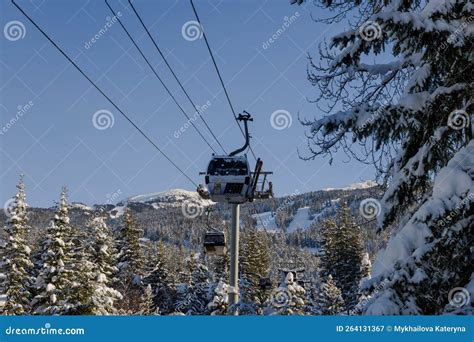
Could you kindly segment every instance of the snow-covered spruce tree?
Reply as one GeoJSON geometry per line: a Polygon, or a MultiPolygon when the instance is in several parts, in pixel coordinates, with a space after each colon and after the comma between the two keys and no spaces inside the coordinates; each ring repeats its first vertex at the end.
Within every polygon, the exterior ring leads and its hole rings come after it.
{"type": "Polygon", "coordinates": [[[155,315],[159,312],[159,308],[156,307],[154,303],[153,296],[154,298],[153,291],[151,285],[148,284],[145,288],[145,289],[142,296],[140,304],[140,309],[138,313],[138,314],[147,316],[151,315],[155,315]]]}
{"type": "Polygon", "coordinates": [[[119,245],[118,265],[119,271],[119,286],[118,290],[122,294],[123,298],[118,305],[119,308],[133,313],[139,310],[139,304],[143,293],[142,282],[142,278],[144,274],[144,266],[145,264],[141,248],[140,242],[143,232],[138,226],[131,210],[127,208],[124,213],[122,227],[120,232],[119,245]]]}
{"type": "Polygon", "coordinates": [[[208,288],[209,290],[209,275],[207,267],[199,261],[199,255],[195,254],[186,259],[186,271],[183,275],[186,280],[184,283],[178,284],[177,291],[176,311],[189,315],[202,315],[207,313],[207,305],[209,301],[208,288]]]}
{"type": "Polygon", "coordinates": [[[6,231],[7,235],[4,253],[3,252],[2,269],[6,276],[5,280],[6,302],[3,308],[2,314],[7,315],[22,315],[30,313],[30,306],[31,296],[30,287],[32,283],[31,271],[34,266],[30,258],[30,249],[25,239],[28,229],[27,207],[24,182],[22,176],[17,186],[18,191],[15,197],[13,204],[9,207],[6,231]]]}
{"type": "Polygon", "coordinates": [[[229,286],[224,281],[220,280],[214,290],[214,296],[211,302],[207,306],[208,310],[209,310],[211,315],[226,315],[227,313],[229,301],[229,286]]]}
{"type": "Polygon", "coordinates": [[[362,277],[362,261],[364,253],[362,237],[360,228],[355,222],[348,207],[344,204],[337,214],[336,220],[330,220],[325,222],[322,231],[322,247],[323,254],[321,258],[321,274],[325,277],[332,275],[337,286],[341,291],[347,310],[350,310],[357,304],[359,295],[359,284],[362,277]]]}
{"type": "MultiPolygon", "coordinates": [[[[66,291],[69,305],[63,314],[70,315],[92,315],[97,313],[94,310],[94,304],[92,299],[95,291],[97,282],[93,275],[94,273],[94,266],[90,260],[88,241],[84,239],[82,249],[73,248],[73,252],[70,253],[73,260],[69,267],[74,271],[74,278],[71,282],[69,287],[66,291]]],[[[73,234],[73,241],[76,238],[73,234]]]]}
{"type": "Polygon", "coordinates": [[[151,286],[153,297],[153,305],[160,310],[160,313],[167,314],[174,312],[174,306],[175,294],[174,287],[175,285],[170,272],[168,265],[167,251],[164,243],[160,241],[155,251],[156,255],[153,257],[154,261],[154,266],[150,273],[143,279],[143,283],[151,286]]]}
{"type": "Polygon", "coordinates": [[[118,300],[122,299],[122,295],[113,288],[118,270],[117,266],[117,255],[111,231],[105,222],[105,218],[101,217],[97,217],[92,220],[90,225],[94,236],[91,254],[91,260],[93,265],[95,265],[93,276],[97,283],[93,296],[94,310],[95,314],[111,314],[115,313],[114,303],[118,300]]]}
{"type": "Polygon", "coordinates": [[[363,254],[363,257],[361,263],[361,275],[362,279],[366,278],[370,278],[372,265],[369,254],[367,252],[363,254]]]}
{"type": "Polygon", "coordinates": [[[64,188],[61,193],[57,210],[53,219],[48,229],[45,239],[41,244],[42,266],[38,273],[35,285],[37,294],[32,301],[33,313],[43,315],[62,314],[66,314],[72,306],[69,296],[69,291],[75,275],[71,268],[73,261],[71,257],[72,244],[71,240],[72,228],[69,223],[67,195],[67,190],[64,188]]]}
{"type": "Polygon", "coordinates": [[[346,306],[343,299],[341,291],[337,286],[333,279],[332,275],[329,275],[326,280],[326,281],[321,284],[319,291],[317,295],[315,306],[317,311],[320,315],[335,315],[339,314],[344,310],[346,306]]]}
{"type": "Polygon", "coordinates": [[[212,269],[215,276],[215,279],[220,280],[225,280],[229,279],[229,275],[230,259],[229,251],[228,249],[226,254],[222,256],[217,256],[213,258],[213,260],[212,269]]]}
{"type": "Polygon", "coordinates": [[[260,279],[269,277],[269,260],[268,243],[266,237],[262,232],[258,232],[256,228],[252,227],[245,231],[243,242],[241,249],[241,277],[243,281],[241,289],[241,298],[242,306],[252,311],[253,314],[260,314],[264,304],[267,300],[269,295],[266,290],[260,289],[260,279]]]}
{"type": "Polygon", "coordinates": [[[82,248],[76,253],[76,276],[72,300],[74,307],[70,310],[70,314],[85,315],[107,315],[117,313],[114,304],[117,300],[122,299],[122,295],[112,287],[115,275],[118,270],[116,266],[117,259],[110,230],[107,226],[103,217],[94,217],[88,224],[89,239],[83,238],[82,248]]]}
{"type": "Polygon", "coordinates": [[[383,279],[384,286],[369,301],[365,309],[366,314],[438,314],[445,313],[474,314],[474,278],[472,270],[472,242],[474,238],[474,140],[468,146],[460,150],[446,166],[440,170],[435,179],[431,198],[427,199],[396,235],[390,238],[385,249],[379,253],[373,267],[372,278],[366,285],[379,286],[379,279],[383,279]]]}
{"type": "Polygon", "coordinates": [[[277,289],[272,291],[270,303],[273,310],[272,315],[303,315],[304,312],[306,293],[305,289],[296,282],[292,272],[288,272],[277,289]]]}
{"type": "Polygon", "coordinates": [[[347,1],[334,1],[320,0],[320,4],[336,12],[335,16],[324,22],[341,21],[352,12],[356,12],[347,31],[333,37],[329,46],[322,47],[320,53],[321,63],[310,60],[308,78],[320,90],[316,102],[328,104],[326,116],[302,123],[309,127],[310,160],[320,156],[330,156],[339,149],[362,161],[374,164],[388,187],[382,199],[378,221],[381,229],[392,228],[392,236],[386,249],[380,252],[374,264],[371,281],[366,286],[374,286],[388,277],[389,283],[368,304],[367,312],[373,314],[434,314],[442,312],[449,301],[450,289],[469,286],[472,274],[472,260],[468,259],[468,241],[472,241],[472,183],[473,93],[473,70],[472,1],[459,0],[447,1],[383,1],[377,0],[347,1]]]}

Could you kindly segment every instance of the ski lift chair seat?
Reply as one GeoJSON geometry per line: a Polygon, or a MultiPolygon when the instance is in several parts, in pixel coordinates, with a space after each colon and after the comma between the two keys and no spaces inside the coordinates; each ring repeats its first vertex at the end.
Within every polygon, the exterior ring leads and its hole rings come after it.
{"type": "Polygon", "coordinates": [[[207,254],[214,255],[222,256],[226,254],[226,241],[225,234],[222,232],[217,232],[219,231],[214,232],[210,231],[212,232],[206,232],[205,236],[204,237],[204,247],[207,254]]]}

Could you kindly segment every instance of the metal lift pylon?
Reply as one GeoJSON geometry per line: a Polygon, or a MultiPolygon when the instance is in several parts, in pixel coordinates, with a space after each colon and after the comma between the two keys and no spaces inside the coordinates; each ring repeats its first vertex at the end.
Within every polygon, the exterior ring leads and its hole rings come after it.
{"type": "MultiPolygon", "coordinates": [[[[265,190],[265,183],[268,175],[272,175],[272,172],[266,172],[262,171],[263,165],[262,159],[258,158],[256,163],[254,172],[251,172],[247,185],[249,190],[244,200],[233,201],[231,198],[224,201],[231,205],[232,210],[230,240],[230,253],[229,306],[232,308],[239,300],[239,288],[238,284],[239,278],[239,260],[240,216],[240,203],[251,202],[255,199],[265,199],[273,197],[272,183],[270,181],[268,190],[265,190]],[[264,176],[263,180],[259,188],[259,179],[260,175],[264,176]]],[[[244,114],[239,114],[237,121],[243,121],[245,130],[245,144],[240,148],[230,153],[228,157],[232,158],[245,151],[250,146],[250,135],[248,129],[248,121],[253,121],[250,114],[244,111],[244,114]]],[[[211,193],[200,184],[197,190],[201,197],[208,199],[212,199],[211,193]]],[[[236,309],[233,314],[238,314],[236,309]]],[[[208,173],[205,178],[208,179],[208,173]]]]}

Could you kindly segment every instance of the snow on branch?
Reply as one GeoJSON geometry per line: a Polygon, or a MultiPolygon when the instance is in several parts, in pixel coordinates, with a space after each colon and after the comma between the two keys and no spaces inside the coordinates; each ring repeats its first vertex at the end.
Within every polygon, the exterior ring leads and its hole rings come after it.
{"type": "Polygon", "coordinates": [[[426,239],[432,235],[432,228],[439,225],[447,225],[444,220],[453,212],[461,210],[473,205],[474,201],[474,141],[471,141],[467,146],[459,151],[445,167],[441,169],[435,179],[432,197],[419,208],[406,225],[395,235],[391,237],[384,251],[379,254],[372,268],[372,273],[374,277],[380,276],[392,271],[396,263],[413,262],[423,256],[431,248],[426,239]]]}

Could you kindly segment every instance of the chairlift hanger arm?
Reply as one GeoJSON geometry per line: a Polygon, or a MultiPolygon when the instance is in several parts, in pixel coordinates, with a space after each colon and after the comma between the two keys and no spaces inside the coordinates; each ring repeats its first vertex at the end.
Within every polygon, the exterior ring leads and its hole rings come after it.
{"type": "Polygon", "coordinates": [[[250,143],[250,138],[248,130],[248,121],[253,121],[253,117],[252,119],[251,116],[248,112],[244,111],[244,114],[239,114],[238,118],[237,119],[238,121],[242,121],[244,122],[245,136],[245,142],[244,146],[234,151],[229,154],[230,157],[234,156],[244,151],[249,147],[250,143]]]}

